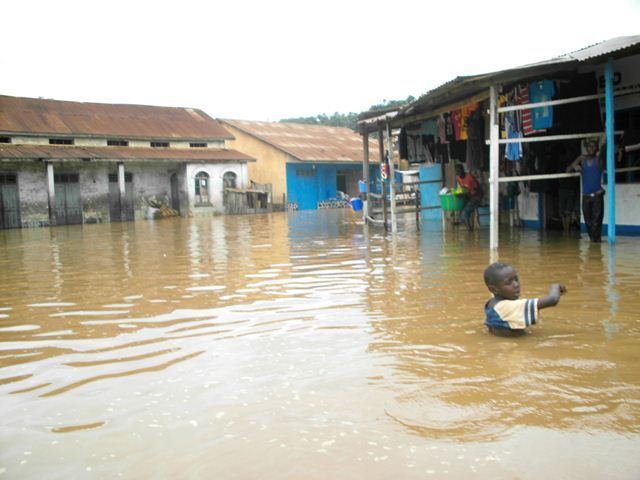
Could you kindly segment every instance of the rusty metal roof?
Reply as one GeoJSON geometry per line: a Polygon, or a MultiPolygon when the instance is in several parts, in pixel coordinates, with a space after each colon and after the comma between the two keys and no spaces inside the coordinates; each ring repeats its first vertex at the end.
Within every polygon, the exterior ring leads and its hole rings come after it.
{"type": "Polygon", "coordinates": [[[189,140],[221,140],[234,138],[220,124],[201,110],[191,108],[114,104],[87,103],[5,96],[0,95],[0,132],[16,134],[105,137],[107,138],[189,140]]]}
{"type": "MultiPolygon", "coordinates": [[[[224,119],[220,121],[259,139],[303,162],[363,162],[363,145],[362,138],[359,134],[348,128],[317,125],[275,122],[250,121],[224,119]]],[[[379,161],[378,142],[374,139],[370,139],[370,161],[374,162],[379,161]]]]}
{"type": "Polygon", "coordinates": [[[243,162],[251,162],[256,160],[251,157],[238,151],[229,149],[195,148],[188,149],[172,148],[163,148],[113,147],[90,147],[47,145],[22,145],[0,144],[0,159],[7,160],[24,160],[33,159],[56,160],[81,160],[86,159],[95,160],[132,161],[161,160],[184,162],[226,162],[230,161],[243,162]]]}

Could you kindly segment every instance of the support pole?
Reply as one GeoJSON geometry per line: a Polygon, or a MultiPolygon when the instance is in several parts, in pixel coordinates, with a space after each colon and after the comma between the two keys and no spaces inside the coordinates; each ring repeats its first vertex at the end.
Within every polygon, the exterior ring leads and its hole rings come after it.
{"type": "Polygon", "coordinates": [[[499,129],[497,109],[497,102],[496,85],[490,86],[490,176],[489,180],[490,186],[490,248],[492,251],[497,250],[498,246],[499,222],[499,146],[499,129]]]}
{"type": "Polygon", "coordinates": [[[363,136],[363,169],[362,178],[365,183],[365,193],[363,201],[363,213],[365,224],[369,215],[369,193],[370,189],[369,182],[369,170],[370,172],[369,163],[369,132],[365,129],[363,136]]]}
{"type": "Polygon", "coordinates": [[[608,211],[608,227],[607,236],[609,244],[614,244],[616,239],[615,182],[615,164],[614,157],[615,153],[614,124],[613,72],[613,59],[609,58],[605,67],[605,100],[606,122],[606,152],[607,174],[607,189],[608,211]]]}
{"type": "MultiPolygon", "coordinates": [[[[388,229],[388,220],[386,200],[386,187],[387,183],[383,178],[381,183],[382,187],[382,196],[381,194],[382,203],[383,223],[385,231],[388,229]]],[[[378,123],[378,136],[379,154],[381,169],[385,161],[384,144],[384,133],[382,124],[378,123]]]]}
{"type": "Polygon", "coordinates": [[[393,149],[391,133],[391,126],[388,122],[386,126],[387,134],[387,146],[389,158],[390,196],[391,221],[392,227],[392,233],[397,233],[396,201],[395,194],[395,169],[393,157],[393,149]]]}
{"type": "Polygon", "coordinates": [[[120,219],[122,222],[126,221],[125,191],[125,180],[124,163],[120,161],[117,165],[117,175],[119,191],[120,213],[120,219]]]}
{"type": "Polygon", "coordinates": [[[54,227],[57,223],[56,212],[55,208],[56,204],[55,195],[55,185],[54,168],[52,162],[47,162],[46,165],[47,187],[48,198],[48,202],[49,224],[54,227]]]}

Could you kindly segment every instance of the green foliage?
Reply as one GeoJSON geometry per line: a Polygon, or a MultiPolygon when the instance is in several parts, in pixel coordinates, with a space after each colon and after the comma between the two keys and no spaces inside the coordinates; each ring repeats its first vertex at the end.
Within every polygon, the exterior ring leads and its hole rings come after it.
{"type": "MultiPolygon", "coordinates": [[[[297,117],[281,119],[280,122],[307,124],[343,127],[355,129],[358,117],[358,113],[351,112],[347,113],[343,113],[335,112],[330,116],[326,114],[320,114],[308,117],[297,117]]],[[[368,111],[383,109],[402,105],[416,100],[412,95],[403,100],[383,100],[382,103],[371,106],[368,111]]]]}

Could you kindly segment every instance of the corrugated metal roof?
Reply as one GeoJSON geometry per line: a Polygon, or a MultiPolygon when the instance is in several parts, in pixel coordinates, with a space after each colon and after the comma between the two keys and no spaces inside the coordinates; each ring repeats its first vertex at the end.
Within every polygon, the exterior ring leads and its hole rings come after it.
{"type": "Polygon", "coordinates": [[[633,54],[640,52],[640,36],[634,36],[616,37],[576,51],[536,63],[516,67],[504,70],[469,76],[459,76],[429,91],[410,104],[400,108],[398,118],[429,110],[476,94],[490,85],[525,80],[536,76],[549,75],[564,71],[572,71],[582,62],[592,62],[604,59],[611,56],[616,57],[633,54]]]}
{"type": "Polygon", "coordinates": [[[6,96],[0,95],[0,132],[47,135],[107,137],[150,139],[220,140],[233,138],[220,124],[201,110],[189,108],[115,104],[88,103],[6,96]]]}
{"type": "Polygon", "coordinates": [[[37,159],[54,160],[79,160],[83,159],[102,160],[126,160],[131,161],[142,160],[164,160],[184,162],[215,162],[238,161],[243,162],[256,161],[251,157],[235,150],[227,149],[194,148],[190,149],[166,148],[102,147],[61,146],[53,145],[22,145],[0,144],[0,159],[17,160],[37,159]]]}
{"type": "MultiPolygon", "coordinates": [[[[273,122],[250,121],[223,119],[222,123],[227,124],[259,139],[285,152],[301,161],[352,162],[362,162],[363,156],[362,136],[348,128],[304,124],[273,122]]],[[[374,139],[370,139],[370,161],[379,161],[378,144],[374,139]]]]}
{"type": "Polygon", "coordinates": [[[640,35],[616,37],[578,50],[561,56],[556,58],[570,60],[585,61],[605,56],[609,56],[617,53],[621,53],[628,49],[636,46],[640,46],[640,35]]]}

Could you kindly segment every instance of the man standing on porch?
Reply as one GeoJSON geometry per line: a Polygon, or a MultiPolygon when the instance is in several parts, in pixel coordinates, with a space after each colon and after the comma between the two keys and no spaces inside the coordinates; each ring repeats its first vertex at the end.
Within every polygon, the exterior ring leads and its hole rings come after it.
{"type": "Polygon", "coordinates": [[[601,159],[596,153],[598,149],[597,143],[593,140],[588,142],[587,149],[587,154],[578,156],[567,169],[567,172],[576,171],[581,171],[582,191],[582,210],[590,240],[595,243],[600,243],[601,239],[604,208],[604,192],[601,182],[603,170],[601,159]]]}

